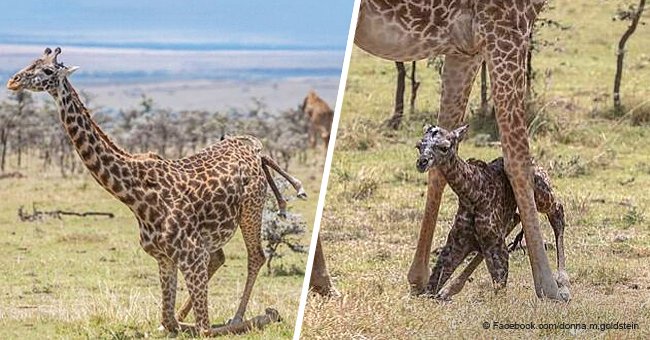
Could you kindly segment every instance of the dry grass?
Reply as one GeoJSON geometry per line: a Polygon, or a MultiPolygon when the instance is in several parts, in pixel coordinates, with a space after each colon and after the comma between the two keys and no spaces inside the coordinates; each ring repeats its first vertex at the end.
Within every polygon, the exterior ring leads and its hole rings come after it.
{"type": "MultiPolygon", "coordinates": [[[[27,177],[0,180],[3,202],[0,206],[0,254],[0,277],[0,334],[3,339],[60,339],[83,338],[122,339],[165,336],[157,331],[160,321],[160,289],[156,262],[140,248],[136,221],[129,210],[98,186],[89,175],[63,179],[55,172],[42,172],[20,169],[27,177]],[[115,218],[79,218],[47,219],[31,223],[18,221],[17,211],[19,206],[31,206],[33,201],[42,209],[54,209],[108,211],[115,213],[115,218]]],[[[290,338],[293,332],[304,274],[306,255],[284,251],[284,257],[274,260],[273,266],[280,269],[270,276],[263,268],[258,277],[248,308],[247,318],[262,313],[267,306],[277,308],[284,320],[280,323],[271,325],[264,330],[250,333],[239,338],[290,338]]],[[[246,253],[241,236],[239,232],[225,247],[226,262],[209,284],[209,312],[213,323],[223,323],[233,316],[239,302],[246,276],[246,253]]],[[[308,232],[301,236],[300,243],[308,245],[320,186],[323,158],[320,148],[316,153],[309,152],[307,164],[294,164],[290,172],[302,180],[310,197],[307,201],[290,202],[291,209],[302,214],[308,223],[308,232]]],[[[188,297],[180,274],[177,307],[188,297]]],[[[38,160],[28,159],[31,169],[38,169],[38,160]]]]}

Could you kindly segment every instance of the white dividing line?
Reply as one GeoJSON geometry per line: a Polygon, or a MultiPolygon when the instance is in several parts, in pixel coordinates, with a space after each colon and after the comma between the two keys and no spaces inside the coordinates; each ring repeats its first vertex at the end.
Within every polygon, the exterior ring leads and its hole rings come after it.
{"type": "Polygon", "coordinates": [[[360,4],[360,0],[355,0],[351,20],[346,48],[341,75],[340,79],[334,116],[324,169],[315,219],[309,251],[307,264],[301,294],[300,302],[297,319],[294,331],[294,340],[299,340],[301,331],[309,288],[310,279],[318,236],[325,202],[326,194],[336,140],[347,79],[351,55],[354,42],[354,38],[360,4]]]}

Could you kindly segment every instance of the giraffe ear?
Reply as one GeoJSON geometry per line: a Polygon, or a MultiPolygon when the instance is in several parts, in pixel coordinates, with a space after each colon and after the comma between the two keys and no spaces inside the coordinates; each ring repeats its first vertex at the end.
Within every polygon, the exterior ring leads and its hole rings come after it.
{"type": "Polygon", "coordinates": [[[75,72],[75,71],[79,69],[79,66],[68,66],[67,68],[66,66],[62,73],[63,76],[66,77],[70,75],[75,72]]]}
{"type": "Polygon", "coordinates": [[[425,124],[423,127],[423,133],[424,133],[428,132],[432,127],[433,129],[433,125],[429,124],[425,124]]]}
{"type": "Polygon", "coordinates": [[[463,140],[464,139],[469,128],[469,125],[464,125],[454,130],[453,133],[455,137],[455,139],[459,142],[463,140]]]}

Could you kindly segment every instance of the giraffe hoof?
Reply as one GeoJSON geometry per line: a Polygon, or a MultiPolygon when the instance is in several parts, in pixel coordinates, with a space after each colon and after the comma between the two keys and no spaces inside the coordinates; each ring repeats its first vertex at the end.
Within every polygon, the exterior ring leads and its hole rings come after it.
{"type": "Polygon", "coordinates": [[[567,286],[563,286],[558,288],[558,295],[560,299],[564,302],[569,302],[571,299],[571,295],[568,287],[567,286]]]}
{"type": "Polygon", "coordinates": [[[443,303],[447,303],[452,301],[450,297],[448,295],[444,294],[437,294],[432,298],[438,302],[443,303]]]}
{"type": "Polygon", "coordinates": [[[564,271],[559,271],[556,277],[556,281],[558,285],[558,298],[565,302],[569,302],[571,298],[570,289],[570,284],[568,274],[564,271]]]}
{"type": "Polygon", "coordinates": [[[228,319],[227,325],[229,326],[233,326],[238,325],[243,323],[243,318],[239,316],[236,316],[229,320],[228,319]]]}
{"type": "Polygon", "coordinates": [[[298,192],[297,197],[303,200],[306,200],[307,199],[307,195],[305,191],[302,189],[298,192]]]}
{"type": "Polygon", "coordinates": [[[280,210],[279,211],[277,215],[281,218],[286,220],[287,216],[286,210],[282,209],[280,210]]]}
{"type": "Polygon", "coordinates": [[[160,334],[166,336],[164,337],[169,337],[173,338],[177,336],[178,334],[178,329],[168,330],[165,326],[161,325],[157,328],[157,330],[160,334]]]}

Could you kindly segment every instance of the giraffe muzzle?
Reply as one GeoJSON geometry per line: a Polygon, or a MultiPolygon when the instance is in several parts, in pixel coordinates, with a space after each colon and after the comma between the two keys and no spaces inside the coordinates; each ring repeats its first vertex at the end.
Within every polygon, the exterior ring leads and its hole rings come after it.
{"type": "Polygon", "coordinates": [[[418,159],[416,162],[416,167],[418,171],[422,173],[428,170],[429,166],[430,160],[425,158],[418,158],[418,159]]]}
{"type": "Polygon", "coordinates": [[[14,80],[16,79],[13,78],[8,81],[6,86],[8,90],[16,91],[20,89],[20,82],[14,80]]]}

